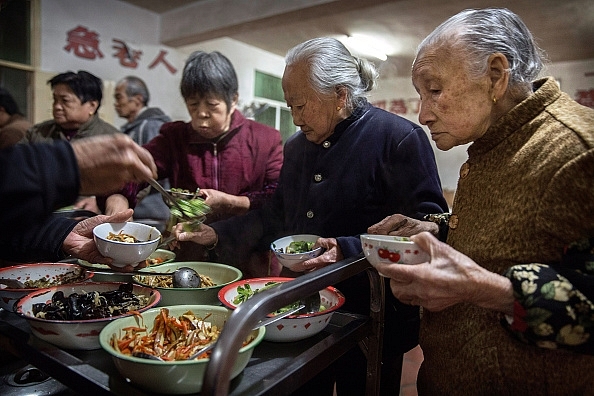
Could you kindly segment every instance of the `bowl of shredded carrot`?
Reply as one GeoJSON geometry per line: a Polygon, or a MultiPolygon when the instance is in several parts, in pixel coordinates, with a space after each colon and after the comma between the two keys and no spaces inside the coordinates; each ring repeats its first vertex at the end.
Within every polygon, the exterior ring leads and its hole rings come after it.
{"type": "MultiPolygon", "coordinates": [[[[224,307],[205,305],[178,305],[150,309],[138,315],[109,323],[101,332],[99,339],[102,348],[111,355],[118,372],[128,381],[144,391],[168,394],[187,394],[201,392],[204,374],[209,361],[210,351],[192,357],[203,348],[217,340],[228,318],[232,311],[224,307]]],[[[247,365],[255,347],[264,339],[265,327],[261,327],[250,333],[244,341],[232,370],[231,378],[238,376],[247,365]]]]}

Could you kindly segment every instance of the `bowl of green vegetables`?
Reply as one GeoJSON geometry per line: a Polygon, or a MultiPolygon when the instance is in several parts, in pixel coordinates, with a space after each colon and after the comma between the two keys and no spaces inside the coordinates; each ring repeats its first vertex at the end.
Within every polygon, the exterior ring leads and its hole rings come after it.
{"type": "Polygon", "coordinates": [[[271,243],[270,248],[282,265],[292,271],[297,271],[297,265],[306,260],[319,256],[323,251],[323,247],[314,247],[316,241],[321,237],[311,234],[300,234],[283,237],[271,243]]]}

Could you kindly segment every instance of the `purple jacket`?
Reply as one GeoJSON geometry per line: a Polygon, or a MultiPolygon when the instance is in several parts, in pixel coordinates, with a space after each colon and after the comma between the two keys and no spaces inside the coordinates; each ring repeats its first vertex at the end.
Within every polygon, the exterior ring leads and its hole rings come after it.
{"type": "MultiPolygon", "coordinates": [[[[166,123],[161,127],[159,135],[143,146],[151,153],[157,166],[159,179],[168,178],[172,187],[194,191],[198,187],[218,190],[230,194],[250,197],[250,209],[261,207],[265,200],[271,196],[276,188],[283,160],[283,149],[281,135],[276,129],[246,118],[237,110],[233,113],[229,132],[218,143],[205,139],[193,130],[190,123],[179,121],[166,123]]],[[[136,194],[147,185],[130,184],[121,193],[127,197],[131,207],[136,205],[136,194]]]]}

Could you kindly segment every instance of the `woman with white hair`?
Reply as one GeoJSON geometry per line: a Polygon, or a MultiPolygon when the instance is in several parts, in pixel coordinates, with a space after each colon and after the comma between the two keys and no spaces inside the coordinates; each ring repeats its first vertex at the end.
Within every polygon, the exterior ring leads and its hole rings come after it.
{"type": "MultiPolygon", "coordinates": [[[[180,224],[175,232],[179,240],[195,242],[207,246],[218,241],[216,248],[220,261],[230,263],[255,249],[268,249],[271,242],[280,237],[295,234],[314,234],[323,237],[316,242],[327,250],[320,256],[302,263],[299,272],[310,271],[361,253],[362,249],[358,235],[389,214],[399,212],[419,220],[428,213],[445,210],[447,205],[442,193],[433,151],[426,134],[421,127],[401,117],[372,106],[365,98],[375,85],[378,74],[371,62],[352,56],[340,41],[330,38],[316,38],[303,43],[288,51],[282,83],[285,99],[292,113],[294,123],[301,129],[285,143],[285,157],[277,189],[271,201],[260,210],[253,211],[244,216],[203,226],[198,232],[184,232],[180,224]]],[[[389,294],[386,301],[384,346],[382,362],[382,395],[398,395],[403,353],[417,346],[419,309],[401,304],[389,294]]],[[[328,371],[307,385],[310,394],[332,394],[334,378],[337,378],[337,394],[364,394],[367,362],[358,345],[328,371]],[[328,389],[321,386],[325,379],[328,389]]],[[[366,273],[335,286],[346,295],[345,310],[369,315],[369,283],[366,273]]],[[[286,273],[294,277],[300,273],[286,273]]]]}
{"type": "Polygon", "coordinates": [[[420,231],[427,231],[411,238],[432,256],[429,262],[413,266],[384,265],[379,268],[381,273],[391,277],[391,290],[400,301],[424,307],[420,337],[424,357],[417,383],[419,394],[428,395],[594,395],[594,248],[594,110],[581,106],[560,90],[553,78],[537,79],[543,65],[542,56],[528,29],[517,15],[506,9],[465,10],[444,22],[420,44],[412,71],[412,79],[421,99],[420,122],[428,126],[438,148],[444,150],[470,142],[467,162],[462,165],[451,216],[435,216],[447,228],[447,245],[435,239],[437,224],[409,219],[408,226],[416,223],[417,229],[390,231],[404,217],[398,214],[371,228],[369,232],[412,235],[420,231]]]}

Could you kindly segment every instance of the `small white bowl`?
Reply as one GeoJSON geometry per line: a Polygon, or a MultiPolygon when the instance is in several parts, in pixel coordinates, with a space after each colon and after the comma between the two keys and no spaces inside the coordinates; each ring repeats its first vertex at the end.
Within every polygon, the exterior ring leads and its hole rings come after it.
{"type": "MultiPolygon", "coordinates": [[[[172,263],[162,264],[157,267],[151,268],[145,268],[140,271],[145,272],[173,273],[177,269],[183,267],[191,268],[201,275],[205,275],[211,278],[215,286],[195,288],[152,287],[160,292],[161,296],[161,300],[158,306],[184,305],[190,302],[194,304],[209,305],[219,305],[218,294],[219,290],[225,286],[242,278],[242,272],[238,269],[228,265],[210,262],[170,262],[172,263]]],[[[148,278],[141,275],[133,275],[133,281],[144,286],[151,287],[146,283],[148,278]]]]}
{"type": "MultiPolygon", "coordinates": [[[[67,297],[74,293],[81,294],[93,291],[104,292],[116,290],[125,283],[115,282],[88,282],[80,284],[64,285],[35,291],[18,300],[15,306],[15,312],[29,323],[32,333],[39,338],[66,349],[83,350],[100,349],[99,334],[105,325],[119,318],[133,315],[133,313],[98,319],[76,320],[51,320],[34,317],[33,305],[41,303],[45,304],[51,301],[55,293],[60,291],[67,297]]],[[[160,295],[158,291],[139,285],[133,285],[133,294],[149,297],[147,305],[136,311],[143,312],[157,305],[160,299],[160,295]]]]}
{"type": "MultiPolygon", "coordinates": [[[[150,330],[153,326],[154,318],[160,314],[161,308],[154,308],[143,313],[141,322],[138,317],[128,317],[114,321],[106,326],[101,332],[99,337],[102,348],[111,355],[114,363],[119,373],[136,386],[151,393],[172,394],[194,394],[201,391],[205,371],[210,359],[208,358],[189,361],[160,361],[126,355],[117,351],[111,346],[110,341],[114,334],[119,337],[123,333],[123,329],[130,326],[138,326],[143,323],[150,330]]],[[[227,308],[219,306],[197,305],[181,305],[169,307],[169,316],[178,317],[188,311],[192,311],[196,315],[203,318],[209,313],[209,321],[224,329],[224,325],[231,312],[227,308]]],[[[251,332],[253,339],[250,343],[240,348],[236,361],[232,368],[230,378],[235,378],[245,369],[252,355],[254,349],[264,338],[265,328],[260,328],[251,332]]]]}
{"type": "Polygon", "coordinates": [[[294,235],[288,236],[278,239],[271,243],[270,247],[280,264],[293,271],[296,271],[296,266],[302,262],[309,259],[314,258],[322,254],[323,248],[319,247],[308,252],[292,254],[288,253],[284,253],[291,242],[299,241],[312,242],[316,242],[320,237],[316,235],[308,234],[300,234],[298,235],[294,235]],[[278,250],[282,249],[282,253],[278,250]]]}
{"type": "Polygon", "coordinates": [[[159,230],[152,226],[140,223],[132,222],[126,222],[124,223],[104,223],[97,226],[93,229],[94,239],[98,249],[102,255],[113,259],[113,266],[122,267],[129,265],[136,266],[141,262],[147,259],[156,249],[161,239],[161,234],[159,230]],[[131,235],[141,242],[134,243],[120,242],[108,239],[109,232],[116,234],[120,233],[131,235]]]}
{"type": "MultiPolygon", "coordinates": [[[[319,291],[320,295],[321,304],[325,309],[314,313],[291,315],[286,317],[266,326],[266,334],[264,339],[268,341],[279,342],[291,342],[301,340],[312,336],[322,331],[328,324],[334,312],[344,304],[345,298],[343,294],[334,287],[328,287],[319,291]]],[[[237,288],[249,283],[252,290],[259,289],[266,285],[269,282],[285,282],[293,280],[293,278],[277,277],[266,277],[241,280],[226,286],[219,291],[219,300],[228,308],[234,309],[238,306],[233,302],[238,293],[237,288]]]]}
{"type": "Polygon", "coordinates": [[[63,284],[84,282],[93,277],[93,274],[84,270],[84,268],[76,264],[68,263],[32,263],[0,268],[0,278],[11,279],[15,279],[23,283],[30,281],[44,281],[44,286],[40,287],[27,287],[22,289],[10,288],[4,288],[4,285],[0,285],[0,307],[12,312],[16,301],[21,298],[32,292],[49,287],[56,286],[63,284]]]}
{"type": "Polygon", "coordinates": [[[368,261],[375,267],[380,263],[385,264],[392,264],[396,263],[403,264],[417,264],[430,261],[430,255],[419,247],[418,245],[406,237],[390,236],[386,235],[362,234],[360,237],[363,251],[368,261]]]}

